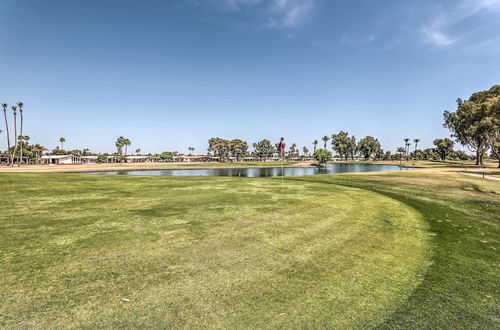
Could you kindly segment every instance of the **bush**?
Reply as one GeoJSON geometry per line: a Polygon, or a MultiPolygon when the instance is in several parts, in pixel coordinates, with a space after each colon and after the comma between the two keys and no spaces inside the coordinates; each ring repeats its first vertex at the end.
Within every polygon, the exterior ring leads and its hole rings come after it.
{"type": "Polygon", "coordinates": [[[104,153],[106,154],[100,154],[97,158],[97,162],[100,163],[107,163],[108,161],[108,154],[104,153]]]}
{"type": "Polygon", "coordinates": [[[319,164],[323,164],[331,160],[332,158],[332,154],[330,151],[323,149],[317,149],[314,153],[314,157],[318,160],[319,164]]]}

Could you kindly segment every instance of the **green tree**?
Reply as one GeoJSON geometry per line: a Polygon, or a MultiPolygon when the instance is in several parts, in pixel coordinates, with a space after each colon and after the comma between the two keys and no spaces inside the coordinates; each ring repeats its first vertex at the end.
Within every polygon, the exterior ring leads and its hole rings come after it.
{"type": "Polygon", "coordinates": [[[173,159],[173,153],[171,152],[163,152],[159,155],[160,159],[161,159],[165,161],[172,161],[173,159]]]}
{"type": "Polygon", "coordinates": [[[59,141],[61,144],[61,150],[64,150],[64,147],[63,146],[66,141],[64,137],[61,137],[59,140],[59,141]]]}
{"type": "MultiPolygon", "coordinates": [[[[8,105],[5,103],[3,103],[1,104],[3,108],[5,124],[6,128],[7,143],[7,147],[9,151],[11,147],[10,142],[10,135],[9,128],[6,111],[7,111],[8,105]]],[[[10,163],[12,163],[12,160],[10,160],[10,163]]],[[[9,161],[8,162],[9,164],[9,161]]]]}
{"type": "Polygon", "coordinates": [[[303,149],[303,154],[304,156],[308,156],[309,152],[309,149],[308,148],[304,146],[303,149]]]}
{"type": "Polygon", "coordinates": [[[439,156],[436,152],[436,149],[434,148],[427,148],[423,150],[423,158],[427,160],[435,160],[439,158],[439,156]]]}
{"type": "Polygon", "coordinates": [[[405,152],[406,160],[408,161],[409,148],[410,144],[409,142],[410,140],[409,138],[405,138],[404,140],[405,144],[405,152]]]}
{"type": "Polygon", "coordinates": [[[381,150],[381,145],[378,140],[370,136],[366,136],[366,137],[360,140],[357,147],[358,151],[364,156],[365,160],[367,160],[373,155],[381,150]]]}
{"type": "Polygon", "coordinates": [[[209,146],[208,151],[213,153],[215,157],[219,157],[219,161],[223,162],[228,160],[230,155],[230,141],[220,138],[213,138],[209,139],[209,146]]]}
{"type": "Polygon", "coordinates": [[[260,159],[260,160],[267,159],[272,156],[275,150],[272,144],[269,140],[265,139],[253,144],[254,151],[254,155],[260,159]]]}
{"type": "Polygon", "coordinates": [[[357,151],[357,145],[355,135],[351,136],[348,146],[348,152],[351,158],[351,160],[353,160],[355,155],[357,151]]]}
{"type": "Polygon", "coordinates": [[[12,106],[11,108],[13,112],[14,124],[14,134],[15,142],[13,150],[11,156],[11,162],[12,162],[11,166],[13,166],[14,158],[16,154],[18,144],[17,125],[17,106],[12,106]]]}
{"type": "Polygon", "coordinates": [[[449,128],[456,141],[467,147],[476,154],[476,165],[483,165],[483,155],[492,145],[495,146],[498,141],[498,134],[500,119],[500,85],[494,85],[491,89],[472,94],[468,100],[457,99],[457,108],[454,112],[444,111],[444,127],[449,128]]]}
{"type": "Polygon", "coordinates": [[[240,139],[234,139],[230,141],[230,151],[233,157],[236,157],[237,161],[240,161],[242,157],[243,157],[247,154],[248,150],[248,144],[247,142],[240,139]]]}
{"type": "MultiPolygon", "coordinates": [[[[349,137],[348,132],[342,131],[341,131],[337,134],[332,134],[331,140],[332,146],[334,151],[338,153],[341,159],[343,158],[347,161],[349,156],[352,152],[354,154],[353,150],[351,149],[353,148],[352,141],[351,137],[349,137]]],[[[354,147],[355,149],[355,145],[354,143],[354,147]]]]}
{"type": "Polygon", "coordinates": [[[107,163],[108,161],[108,154],[106,153],[102,154],[99,154],[97,158],[97,162],[100,163],[107,163]]]}
{"type": "Polygon", "coordinates": [[[23,144],[24,146],[23,139],[24,139],[23,132],[23,122],[24,124],[23,117],[23,102],[18,102],[17,105],[19,107],[20,117],[20,137],[21,141],[20,148],[20,155],[18,163],[18,166],[21,166],[21,164],[23,161],[23,144]]]}
{"type": "Polygon", "coordinates": [[[289,157],[297,157],[299,152],[297,148],[297,145],[294,143],[293,142],[289,149],[289,154],[288,152],[289,157]]]}
{"type": "Polygon", "coordinates": [[[312,144],[313,144],[314,147],[313,152],[313,153],[316,152],[317,146],[319,142],[317,141],[319,140],[314,140],[312,144]]]}
{"type": "Polygon", "coordinates": [[[41,158],[42,156],[43,151],[46,151],[47,149],[47,148],[39,144],[35,144],[32,148],[33,153],[36,158],[41,158]]]}
{"type": "Polygon", "coordinates": [[[325,136],[322,137],[322,139],[324,143],[324,148],[326,151],[327,147],[327,143],[330,139],[330,137],[325,135],[325,136]]]}
{"type": "Polygon", "coordinates": [[[432,142],[436,147],[435,151],[443,161],[451,154],[453,153],[453,149],[454,143],[451,139],[445,138],[443,139],[436,139],[432,142]]]}
{"type": "Polygon", "coordinates": [[[125,138],[123,142],[123,144],[125,147],[125,156],[127,156],[128,146],[132,145],[131,144],[131,141],[127,138],[125,138]]]}
{"type": "Polygon", "coordinates": [[[118,155],[120,155],[120,157],[123,153],[123,148],[125,145],[125,143],[126,139],[122,136],[119,136],[115,142],[115,147],[116,145],[118,155]]]}
{"type": "Polygon", "coordinates": [[[139,155],[141,151],[140,147],[139,149],[138,147],[135,151],[136,155],[139,155]]]}
{"type": "Polygon", "coordinates": [[[413,141],[415,144],[414,157],[416,161],[417,159],[417,150],[418,144],[420,141],[420,139],[414,139],[413,141]]]}
{"type": "Polygon", "coordinates": [[[317,161],[318,159],[318,163],[321,165],[326,163],[332,159],[332,153],[329,151],[325,149],[319,149],[314,152],[314,156],[317,161]]]}

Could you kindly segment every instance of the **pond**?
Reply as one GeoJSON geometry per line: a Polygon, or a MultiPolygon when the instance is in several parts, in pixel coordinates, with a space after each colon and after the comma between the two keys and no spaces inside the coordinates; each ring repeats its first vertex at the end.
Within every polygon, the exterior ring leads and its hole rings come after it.
{"type": "Polygon", "coordinates": [[[85,172],[91,174],[126,175],[166,176],[222,176],[245,177],[272,177],[281,176],[284,170],[283,176],[296,176],[340,173],[359,172],[384,171],[392,171],[407,170],[411,169],[392,165],[356,164],[330,164],[326,167],[283,167],[285,168],[277,167],[241,168],[221,168],[199,169],[173,169],[151,170],[127,170],[101,171],[85,172]]]}

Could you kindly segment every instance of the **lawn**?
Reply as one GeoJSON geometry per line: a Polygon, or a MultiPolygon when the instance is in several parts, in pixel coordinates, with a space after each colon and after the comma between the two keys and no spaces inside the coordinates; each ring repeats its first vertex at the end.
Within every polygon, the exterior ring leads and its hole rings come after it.
{"type": "Polygon", "coordinates": [[[149,177],[44,173],[0,173],[3,192],[0,196],[0,252],[2,287],[0,291],[0,328],[109,328],[113,327],[212,328],[369,327],[500,328],[499,255],[500,183],[462,175],[414,171],[383,174],[318,176],[258,179],[253,178],[149,177]]]}

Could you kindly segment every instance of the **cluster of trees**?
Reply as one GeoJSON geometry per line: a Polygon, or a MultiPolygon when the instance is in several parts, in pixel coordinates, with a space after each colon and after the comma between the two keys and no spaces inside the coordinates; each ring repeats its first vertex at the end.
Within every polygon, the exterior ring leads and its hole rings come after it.
{"type": "MultiPolygon", "coordinates": [[[[210,138],[208,142],[209,145],[208,150],[209,154],[219,157],[221,161],[226,161],[233,157],[240,161],[244,157],[249,156],[256,157],[262,160],[268,159],[274,157],[289,157],[291,158],[300,156],[300,152],[297,144],[292,143],[287,152],[285,149],[286,145],[282,136],[280,142],[273,144],[267,138],[253,144],[253,151],[248,150],[249,147],[247,142],[240,139],[227,140],[220,138],[210,138]],[[281,142],[282,149],[278,148],[281,142]]],[[[302,150],[304,155],[308,155],[309,151],[307,147],[303,147],[302,150]]]]}
{"type": "MultiPolygon", "coordinates": [[[[457,99],[457,108],[454,112],[444,111],[444,127],[449,128],[455,141],[467,147],[476,154],[476,165],[482,165],[485,154],[490,150],[491,156],[498,159],[500,168],[500,85],[496,85],[488,90],[475,93],[467,100],[457,99]]],[[[384,152],[378,139],[371,136],[367,136],[357,141],[355,136],[343,131],[330,135],[322,136],[323,148],[318,149],[319,141],[313,140],[313,156],[321,162],[329,161],[334,155],[327,149],[330,140],[331,148],[338,156],[342,160],[354,159],[358,155],[365,159],[386,160],[406,159],[443,160],[450,159],[465,160],[471,158],[462,151],[453,151],[454,141],[448,138],[437,139],[433,141],[435,147],[422,150],[418,149],[419,139],[413,139],[414,148],[411,152],[412,144],[409,138],[404,139],[404,147],[399,147],[394,155],[389,151],[384,152]]],[[[253,151],[249,151],[248,143],[240,139],[227,140],[220,138],[209,138],[208,152],[224,161],[234,157],[239,161],[245,156],[257,157],[263,160],[273,157],[292,158],[300,157],[300,150],[294,142],[287,150],[283,136],[279,142],[274,144],[266,138],[253,144],[253,151]]],[[[12,167],[15,161],[19,166],[28,158],[38,158],[48,149],[38,144],[29,144],[30,138],[24,134],[24,118],[23,113],[24,105],[21,101],[11,107],[12,126],[10,126],[7,111],[8,107],[7,103],[2,103],[6,131],[8,160],[12,167]],[[19,116],[19,135],[18,132],[18,114],[19,116]]],[[[64,148],[65,138],[61,137],[59,141],[61,145],[52,150],[51,154],[57,155],[70,154],[77,156],[83,156],[92,155],[89,149],[65,151],[64,148]]],[[[122,157],[127,156],[128,148],[132,143],[130,139],[120,136],[115,143],[117,150],[116,155],[122,157]]],[[[166,152],[156,155],[165,160],[172,159],[175,153],[166,152]]],[[[302,149],[302,156],[311,156],[309,150],[305,145],[302,149]]],[[[189,154],[193,153],[195,149],[189,146],[189,154]]],[[[141,149],[135,149],[136,154],[140,154],[141,149]]]]}
{"type": "Polygon", "coordinates": [[[468,100],[457,99],[457,108],[454,112],[444,111],[444,127],[449,128],[456,141],[467,147],[476,154],[476,165],[483,165],[483,156],[489,149],[493,157],[498,158],[500,168],[500,85],[496,85],[487,90],[472,94],[468,100]]]}
{"type": "Polygon", "coordinates": [[[208,148],[208,152],[213,154],[214,156],[219,157],[221,161],[227,160],[231,157],[235,157],[238,161],[239,160],[248,154],[248,146],[247,142],[239,139],[228,140],[220,138],[210,138],[208,142],[209,146],[208,148]]]}
{"type": "MultiPolygon", "coordinates": [[[[24,118],[23,114],[24,106],[23,102],[17,102],[17,105],[13,105],[11,108],[12,112],[13,130],[14,128],[13,137],[14,144],[15,145],[11,146],[11,133],[9,127],[9,121],[7,116],[7,112],[8,104],[4,103],[0,103],[3,109],[5,125],[7,142],[8,149],[7,150],[8,155],[10,156],[8,160],[11,166],[13,166],[17,155],[17,163],[19,167],[23,162],[23,154],[26,150],[25,148],[30,138],[27,136],[23,135],[24,122],[24,118]],[[17,125],[17,112],[19,109],[20,121],[20,131],[18,136],[17,125]]],[[[1,129],[0,133],[2,133],[1,129]]]]}
{"type": "Polygon", "coordinates": [[[128,138],[123,138],[125,137],[122,136],[118,137],[115,143],[115,147],[116,145],[118,155],[123,156],[127,156],[127,152],[128,148],[132,143],[128,138]]]}

